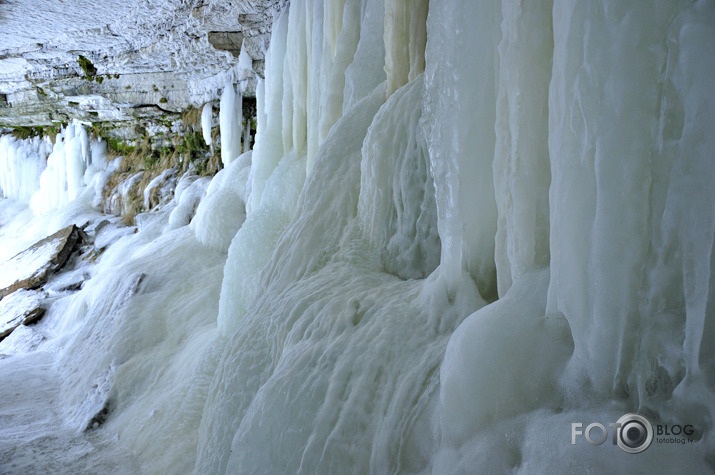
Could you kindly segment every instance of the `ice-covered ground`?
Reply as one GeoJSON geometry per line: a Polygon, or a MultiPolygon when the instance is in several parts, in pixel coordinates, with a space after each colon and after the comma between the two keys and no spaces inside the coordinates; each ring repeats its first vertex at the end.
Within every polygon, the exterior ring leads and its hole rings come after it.
{"type": "MultiPolygon", "coordinates": [[[[79,434],[67,425],[61,413],[60,392],[62,385],[62,376],[56,367],[56,353],[38,350],[33,352],[15,355],[0,360],[0,422],[0,473],[16,475],[34,473],[71,473],[75,474],[106,473],[131,474],[140,473],[139,466],[127,449],[101,435],[93,434],[79,434]]],[[[4,350],[7,345],[0,344],[4,350]]]]}
{"type": "MultiPolygon", "coordinates": [[[[40,386],[52,386],[53,413],[74,434],[71,447],[110,464],[123,449],[131,452],[141,470],[151,473],[416,473],[712,472],[714,467],[715,314],[714,310],[715,170],[713,163],[715,6],[710,2],[493,2],[441,0],[295,0],[274,25],[264,81],[258,86],[258,134],[254,151],[224,158],[227,167],[211,180],[182,177],[169,205],[137,217],[138,233],[114,226],[101,226],[91,206],[102,171],[82,175],[85,185],[71,200],[68,170],[79,166],[81,131],[65,132],[64,159],[48,175],[50,206],[67,194],[66,204],[29,222],[38,234],[74,221],[91,221],[104,250],[80,292],[58,295],[37,330],[46,336],[35,352],[0,361],[17,382],[11,362],[36,361],[40,386]],[[627,454],[611,442],[595,446],[573,432],[573,423],[609,425],[631,411],[645,414],[656,427],[693,427],[692,443],[655,442],[643,454],[627,454]],[[97,450],[84,443],[97,436],[97,450]]],[[[240,134],[235,113],[222,113],[222,134],[240,134]]],[[[12,213],[28,224],[22,208],[2,202],[0,218],[12,213]]],[[[5,236],[23,234],[12,224],[5,236]]],[[[236,107],[230,89],[225,104],[236,107]]]]}

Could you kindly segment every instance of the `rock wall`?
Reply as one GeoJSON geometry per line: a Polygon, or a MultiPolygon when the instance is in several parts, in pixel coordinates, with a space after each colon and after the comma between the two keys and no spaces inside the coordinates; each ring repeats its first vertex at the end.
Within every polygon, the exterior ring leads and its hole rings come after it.
{"type": "Polygon", "coordinates": [[[174,120],[190,106],[198,106],[217,99],[226,81],[239,82],[245,96],[255,95],[256,75],[262,75],[264,50],[267,46],[274,13],[286,7],[287,0],[241,0],[231,1],[201,0],[167,0],[162,3],[112,0],[98,4],[84,0],[68,3],[59,0],[18,0],[0,5],[0,127],[40,126],[77,119],[90,123],[104,122],[149,126],[163,120],[174,120]],[[250,59],[251,69],[246,71],[246,61],[239,66],[239,56],[242,46],[250,59]],[[34,12],[32,29],[27,26],[28,12],[34,12]]]}

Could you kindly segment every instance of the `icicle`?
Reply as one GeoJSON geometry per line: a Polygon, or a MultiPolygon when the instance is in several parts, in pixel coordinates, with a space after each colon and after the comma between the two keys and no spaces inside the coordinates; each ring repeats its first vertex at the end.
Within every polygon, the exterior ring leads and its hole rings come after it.
{"type": "Polygon", "coordinates": [[[385,68],[388,83],[387,92],[388,96],[419,74],[424,71],[425,63],[424,53],[427,37],[426,24],[429,0],[386,0],[385,5],[385,22],[384,41],[386,53],[385,68]]]}
{"type": "Polygon", "coordinates": [[[501,25],[502,37],[498,50],[500,59],[496,121],[496,145],[493,165],[495,193],[498,215],[495,256],[499,295],[503,296],[515,280],[526,272],[549,265],[549,211],[548,194],[551,178],[548,145],[548,97],[553,46],[551,27],[552,0],[538,0],[519,6],[505,3],[502,8],[504,18],[501,25]],[[525,31],[531,32],[529,42],[524,41],[525,31]]]}
{"type": "Polygon", "coordinates": [[[248,54],[245,47],[245,38],[242,43],[238,59],[238,63],[237,68],[240,74],[241,71],[252,71],[252,58],[248,54]]]}
{"type": "Polygon", "coordinates": [[[32,195],[39,187],[41,174],[46,165],[46,158],[50,150],[49,143],[38,138],[23,140],[17,140],[8,135],[0,137],[0,194],[4,197],[27,203],[29,203],[32,195]]]}
{"type": "Polygon", "coordinates": [[[241,152],[242,114],[242,101],[241,94],[235,92],[233,84],[227,83],[222,94],[220,102],[220,107],[221,153],[222,161],[225,166],[229,164],[239,156],[241,152]]]}
{"type": "Polygon", "coordinates": [[[251,118],[246,118],[246,124],[244,130],[242,142],[243,144],[243,153],[251,151],[251,136],[250,132],[251,128],[251,118]]]}
{"type": "Polygon", "coordinates": [[[428,112],[423,123],[426,127],[432,171],[435,181],[440,237],[442,245],[440,271],[451,293],[459,287],[466,271],[476,283],[483,297],[488,300],[497,297],[494,258],[494,252],[497,215],[493,180],[495,101],[495,52],[499,39],[499,10],[490,2],[454,2],[450,0],[433,0],[430,4],[430,13],[427,26],[431,34],[425,54],[427,63],[425,74],[425,108],[428,112]]]}
{"type": "Polygon", "coordinates": [[[213,153],[213,143],[211,135],[212,123],[212,107],[210,103],[206,103],[203,107],[201,116],[202,134],[204,140],[206,144],[210,146],[213,153]]]}

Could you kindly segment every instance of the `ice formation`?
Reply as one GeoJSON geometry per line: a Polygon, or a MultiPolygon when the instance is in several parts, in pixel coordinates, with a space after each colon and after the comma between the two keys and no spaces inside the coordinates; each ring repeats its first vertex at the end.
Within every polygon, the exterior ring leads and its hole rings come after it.
{"type": "Polygon", "coordinates": [[[67,204],[78,196],[82,188],[90,183],[106,166],[104,159],[103,150],[97,141],[91,144],[86,129],[80,124],[75,122],[69,125],[57,135],[52,151],[46,159],[46,166],[41,174],[39,186],[31,198],[30,204],[34,212],[39,215],[67,204]]]}
{"type": "Polygon", "coordinates": [[[51,146],[48,142],[37,137],[31,140],[19,141],[8,134],[0,137],[0,193],[3,197],[27,203],[38,188],[41,174],[45,167],[45,162],[51,146]]]}
{"type": "MultiPolygon", "coordinates": [[[[222,92],[220,116],[223,170],[210,181],[181,177],[173,201],[154,213],[138,233],[121,237],[108,247],[81,293],[55,301],[43,323],[55,338],[44,344],[59,353],[64,421],[79,431],[105,406],[110,413],[100,433],[115,434],[148,473],[536,473],[577,471],[712,471],[715,370],[715,292],[712,275],[715,237],[714,94],[715,7],[712,2],[622,2],[398,0],[293,0],[274,25],[264,79],[257,88],[258,130],[254,151],[242,154],[240,97],[230,83],[222,92]],[[571,444],[571,422],[612,422],[627,412],[645,412],[655,424],[691,424],[698,429],[693,444],[657,444],[636,457],[607,445],[571,444]]],[[[80,196],[81,176],[88,164],[86,138],[76,126],[59,135],[31,204],[40,211],[80,196]]],[[[44,144],[1,139],[2,193],[25,198],[37,172],[14,173],[19,149],[40,152],[44,144]]]]}
{"type": "MultiPolygon", "coordinates": [[[[240,93],[237,94],[232,83],[228,82],[225,86],[220,101],[220,117],[221,143],[221,154],[222,162],[227,165],[237,158],[241,153],[242,111],[242,99],[240,93]]],[[[202,126],[204,121],[202,112],[202,126]]],[[[204,130],[204,139],[207,133],[204,130]]]]}
{"type": "Polygon", "coordinates": [[[202,136],[206,144],[213,147],[211,132],[212,124],[212,106],[210,103],[206,103],[203,107],[201,117],[202,132],[202,136]]]}

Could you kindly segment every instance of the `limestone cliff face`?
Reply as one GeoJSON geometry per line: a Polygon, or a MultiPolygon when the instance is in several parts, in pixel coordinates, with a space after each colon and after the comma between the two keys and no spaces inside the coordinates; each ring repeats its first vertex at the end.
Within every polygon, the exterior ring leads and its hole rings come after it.
{"type": "Polygon", "coordinates": [[[0,0],[0,126],[35,126],[67,121],[73,118],[91,122],[108,122],[145,125],[160,119],[172,118],[191,106],[196,106],[217,99],[227,79],[240,84],[244,93],[250,96],[255,91],[256,76],[262,74],[264,49],[267,45],[274,12],[285,8],[288,0],[114,0],[79,0],[68,2],[57,0],[0,0]],[[239,54],[243,44],[253,67],[247,70],[245,58],[239,70],[239,54]]]}

